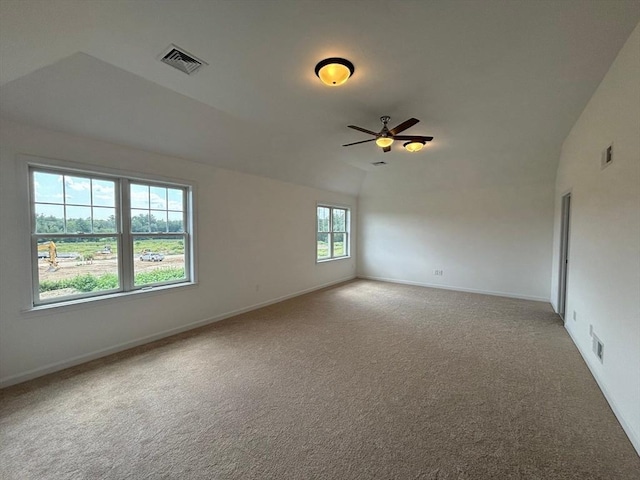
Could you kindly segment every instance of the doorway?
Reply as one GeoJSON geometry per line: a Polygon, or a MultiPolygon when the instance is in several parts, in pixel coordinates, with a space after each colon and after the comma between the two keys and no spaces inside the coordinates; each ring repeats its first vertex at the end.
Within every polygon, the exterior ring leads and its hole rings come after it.
{"type": "Polygon", "coordinates": [[[561,216],[560,260],[559,284],[558,303],[558,313],[565,321],[566,313],[567,289],[567,284],[569,257],[570,220],[571,197],[571,193],[568,193],[562,197],[561,216]]]}

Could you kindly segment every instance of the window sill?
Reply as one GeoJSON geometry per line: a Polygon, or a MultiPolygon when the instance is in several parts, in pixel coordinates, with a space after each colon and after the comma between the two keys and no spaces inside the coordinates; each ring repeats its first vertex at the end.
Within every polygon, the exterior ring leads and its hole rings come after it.
{"type": "Polygon", "coordinates": [[[120,292],[94,297],[77,299],[49,304],[39,305],[24,309],[20,313],[26,316],[36,316],[63,313],[69,311],[86,308],[107,306],[108,305],[141,298],[140,296],[144,297],[163,294],[188,288],[197,287],[197,282],[186,282],[186,283],[149,287],[137,290],[125,292],[120,292]]]}
{"type": "Polygon", "coordinates": [[[316,263],[317,264],[321,264],[326,263],[343,260],[349,259],[352,257],[349,255],[347,256],[337,257],[326,259],[318,260],[317,258],[316,263]]]}

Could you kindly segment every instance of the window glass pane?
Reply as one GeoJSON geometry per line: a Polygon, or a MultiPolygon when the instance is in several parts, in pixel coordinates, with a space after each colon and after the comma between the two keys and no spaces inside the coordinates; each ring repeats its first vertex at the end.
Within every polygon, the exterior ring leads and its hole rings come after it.
{"type": "Polygon", "coordinates": [[[318,232],[328,232],[330,225],[329,219],[330,213],[330,209],[326,207],[318,207],[317,212],[318,232]]]}
{"type": "Polygon", "coordinates": [[[95,207],[93,209],[93,233],[117,233],[115,213],[116,213],[115,208],[95,207]]]}
{"type": "Polygon", "coordinates": [[[346,233],[333,233],[333,253],[334,257],[347,256],[346,244],[345,240],[346,240],[346,233]]]}
{"type": "Polygon", "coordinates": [[[117,239],[113,237],[104,238],[92,237],[64,237],[52,239],[39,239],[37,253],[39,300],[63,299],[70,296],[94,292],[98,293],[120,289],[120,283],[118,274],[117,239]]]}
{"type": "Polygon", "coordinates": [[[167,211],[150,211],[150,232],[167,232],[167,221],[166,219],[167,215],[167,211]]]}
{"type": "Polygon", "coordinates": [[[131,232],[149,232],[149,210],[137,210],[131,209],[131,232]]]}
{"type": "Polygon", "coordinates": [[[168,211],[168,232],[184,232],[184,227],[183,212],[176,212],[168,211]]]}
{"type": "Polygon", "coordinates": [[[146,237],[135,236],[134,241],[133,257],[134,267],[134,285],[139,286],[170,282],[178,280],[186,280],[185,259],[185,237],[168,238],[146,237]]]}
{"type": "Polygon", "coordinates": [[[64,203],[63,192],[63,176],[58,174],[53,174],[41,172],[34,172],[33,178],[34,188],[34,198],[36,202],[55,203],[59,204],[64,203]]]}
{"type": "Polygon", "coordinates": [[[79,205],[91,205],[91,181],[89,178],[77,177],[65,175],[65,203],[79,205]]]}
{"type": "Polygon", "coordinates": [[[174,189],[168,188],[168,204],[167,206],[169,210],[180,211],[184,211],[183,204],[183,190],[178,189],[174,189]]]}
{"type": "Polygon", "coordinates": [[[96,206],[115,207],[115,182],[103,180],[92,180],[92,184],[93,200],[92,204],[96,206]]]}
{"type": "Polygon", "coordinates": [[[66,209],[66,233],[91,233],[92,229],[91,212],[91,207],[67,206],[66,209]]]}
{"type": "Polygon", "coordinates": [[[131,184],[130,187],[130,196],[131,208],[136,208],[149,209],[149,187],[145,185],[131,184]]]}
{"type": "Polygon", "coordinates": [[[333,232],[346,232],[346,210],[342,209],[333,209],[333,232]]]}
{"type": "Polygon", "coordinates": [[[325,259],[330,258],[330,252],[329,245],[330,233],[317,233],[317,259],[325,259]]]}
{"type": "Polygon", "coordinates": [[[167,189],[162,187],[150,187],[150,209],[166,209],[167,207],[166,196],[167,198],[167,189]]]}
{"type": "Polygon", "coordinates": [[[64,233],[64,205],[35,204],[35,211],[36,218],[35,227],[35,233],[64,233]]]}

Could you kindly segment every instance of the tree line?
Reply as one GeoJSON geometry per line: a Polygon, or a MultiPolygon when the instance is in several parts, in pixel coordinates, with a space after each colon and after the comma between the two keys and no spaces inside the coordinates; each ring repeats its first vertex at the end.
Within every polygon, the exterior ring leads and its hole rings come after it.
{"type": "MultiPolygon", "coordinates": [[[[71,234],[82,233],[117,233],[115,216],[111,215],[106,219],[92,219],[91,217],[83,218],[67,218],[65,230],[65,220],[56,216],[40,214],[36,216],[36,233],[67,233],[71,234]]],[[[167,220],[151,215],[140,214],[131,218],[131,231],[135,233],[154,233],[161,232],[178,233],[183,231],[183,224],[182,220],[167,220]]]]}

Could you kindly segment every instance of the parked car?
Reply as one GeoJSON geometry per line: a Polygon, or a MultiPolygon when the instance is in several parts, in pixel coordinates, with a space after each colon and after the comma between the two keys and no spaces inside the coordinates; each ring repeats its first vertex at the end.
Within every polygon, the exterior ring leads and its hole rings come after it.
{"type": "Polygon", "coordinates": [[[156,262],[161,261],[164,259],[164,255],[163,255],[159,253],[150,252],[146,252],[141,255],[140,258],[141,261],[151,261],[156,262]]]}

